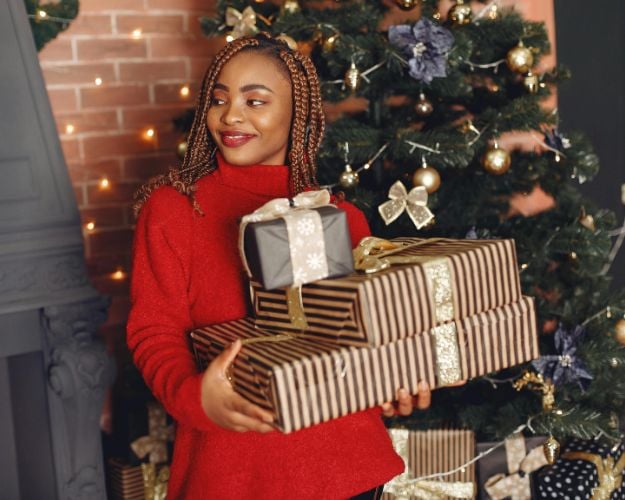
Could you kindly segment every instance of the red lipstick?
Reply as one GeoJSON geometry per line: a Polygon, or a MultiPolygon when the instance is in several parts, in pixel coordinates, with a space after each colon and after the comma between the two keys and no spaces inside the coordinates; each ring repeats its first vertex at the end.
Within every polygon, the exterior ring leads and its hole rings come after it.
{"type": "Polygon", "coordinates": [[[228,132],[220,132],[221,140],[224,146],[229,147],[235,148],[241,146],[245,144],[255,137],[254,135],[236,131],[230,131],[228,132]]]}

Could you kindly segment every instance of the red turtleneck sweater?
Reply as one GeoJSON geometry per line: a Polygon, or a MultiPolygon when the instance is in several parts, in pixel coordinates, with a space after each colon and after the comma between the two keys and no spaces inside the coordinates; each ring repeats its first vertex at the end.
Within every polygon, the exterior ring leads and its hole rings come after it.
{"type": "MultiPolygon", "coordinates": [[[[136,226],[131,294],[132,306],[127,327],[127,340],[135,362],[154,394],[177,422],[177,428],[168,499],[341,499],[363,492],[389,480],[403,471],[403,463],[394,451],[377,409],[351,415],[286,435],[276,431],[268,434],[232,432],[216,426],[202,411],[200,395],[201,374],[197,372],[188,341],[188,332],[194,327],[238,319],[248,315],[248,289],[237,249],[238,221],[242,215],[250,213],[270,199],[288,196],[288,166],[235,167],[227,164],[220,157],[218,170],[198,181],[196,195],[205,217],[194,212],[188,199],[170,187],[161,187],[153,193],[143,208],[136,226]]],[[[352,240],[356,243],[369,232],[364,215],[349,203],[339,203],[348,215],[352,240]]]]}

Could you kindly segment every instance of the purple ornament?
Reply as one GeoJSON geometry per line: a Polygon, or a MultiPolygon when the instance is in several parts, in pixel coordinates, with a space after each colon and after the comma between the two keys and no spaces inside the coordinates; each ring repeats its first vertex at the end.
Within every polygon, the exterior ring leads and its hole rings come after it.
{"type": "Polygon", "coordinates": [[[440,25],[425,18],[423,18],[416,22],[414,26],[406,25],[390,26],[388,35],[390,43],[403,51],[408,58],[410,76],[419,81],[429,83],[436,77],[446,77],[447,55],[454,42],[452,33],[440,25]]]}

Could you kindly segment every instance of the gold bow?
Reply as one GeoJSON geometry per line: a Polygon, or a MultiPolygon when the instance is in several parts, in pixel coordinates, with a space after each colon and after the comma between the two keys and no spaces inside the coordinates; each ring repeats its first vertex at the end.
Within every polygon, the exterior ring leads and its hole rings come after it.
{"type": "Polygon", "coordinates": [[[522,434],[518,433],[505,440],[506,454],[509,476],[502,473],[490,477],[485,483],[484,488],[492,500],[500,500],[509,497],[513,500],[529,500],[531,497],[530,480],[530,473],[548,464],[541,445],[537,447],[525,455],[525,442],[522,434]],[[519,471],[524,472],[523,476],[519,475],[519,471]]]}
{"type": "Polygon", "coordinates": [[[144,489],[144,500],[166,500],[168,484],[170,473],[169,467],[165,465],[160,468],[157,473],[156,465],[152,463],[147,464],[141,464],[144,489]]]}
{"type": "Polygon", "coordinates": [[[405,464],[405,468],[403,472],[384,485],[383,493],[390,493],[395,499],[402,500],[408,500],[413,497],[435,500],[443,500],[449,497],[463,499],[470,499],[474,497],[475,491],[475,486],[473,482],[451,482],[414,479],[410,471],[408,443],[410,430],[405,429],[389,429],[389,431],[395,451],[401,457],[405,464]]]}
{"type": "Polygon", "coordinates": [[[241,12],[232,7],[227,7],[225,14],[225,25],[232,27],[231,34],[234,39],[244,36],[256,34],[259,30],[256,26],[256,14],[251,6],[248,6],[241,12]]]}
{"type": "Polygon", "coordinates": [[[135,454],[141,459],[149,454],[149,461],[154,464],[167,462],[168,458],[167,447],[167,441],[173,441],[174,435],[174,430],[173,425],[166,426],[166,414],[162,406],[156,403],[150,403],[148,406],[148,423],[149,435],[141,437],[132,442],[130,446],[135,454]]]}
{"type": "Polygon", "coordinates": [[[408,192],[401,181],[396,181],[390,188],[388,196],[390,200],[383,203],[377,208],[382,218],[387,225],[396,220],[405,209],[418,230],[420,229],[431,221],[435,217],[427,207],[427,202],[428,196],[426,188],[422,186],[415,187],[408,192]]]}
{"type": "Polygon", "coordinates": [[[355,269],[363,271],[367,273],[374,273],[388,268],[394,264],[401,264],[422,263],[430,261],[434,258],[427,256],[392,256],[395,254],[404,250],[447,240],[446,238],[433,238],[425,239],[412,243],[405,243],[393,241],[375,237],[365,237],[359,243],[357,247],[353,250],[354,264],[355,269]]]}
{"type": "Polygon", "coordinates": [[[612,497],[612,493],[621,487],[623,479],[622,474],[625,467],[625,453],[622,454],[617,462],[612,456],[602,457],[601,455],[577,451],[579,452],[568,452],[563,454],[560,458],[571,460],[585,460],[591,462],[596,466],[599,482],[598,486],[592,489],[592,493],[591,500],[610,500],[612,497]]]}

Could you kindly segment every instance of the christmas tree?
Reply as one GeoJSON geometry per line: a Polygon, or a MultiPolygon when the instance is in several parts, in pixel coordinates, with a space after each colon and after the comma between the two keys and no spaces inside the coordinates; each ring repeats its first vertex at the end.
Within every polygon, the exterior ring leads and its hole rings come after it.
{"type": "Polygon", "coordinates": [[[31,26],[37,50],[40,51],[47,43],[55,38],[60,32],[65,30],[73,19],[78,15],[79,5],[78,0],[61,0],[54,2],[43,2],[39,0],[24,0],[31,26]]]}
{"type": "Polygon", "coordinates": [[[625,294],[609,292],[609,269],[618,245],[612,241],[617,224],[614,215],[584,199],[575,185],[592,179],[600,165],[584,135],[560,127],[557,112],[543,103],[569,74],[563,66],[536,74],[537,61],[551,50],[544,24],[524,20],[516,11],[499,8],[497,1],[470,5],[460,0],[447,12],[439,12],[437,0],[400,0],[386,4],[378,0],[324,2],[285,0],[280,6],[269,2],[219,1],[215,18],[201,19],[205,35],[233,38],[262,31],[270,32],[311,57],[318,69],[326,104],[339,115],[328,126],[319,161],[319,179],[323,185],[346,196],[366,213],[375,235],[384,237],[407,236],[462,238],[511,238],[515,239],[523,293],[536,298],[542,357],[532,363],[470,381],[464,386],[434,391],[432,409],[390,423],[419,428],[452,424],[474,429],[480,439],[500,439],[525,423],[537,433],[566,437],[618,436],[618,417],[625,400],[625,294]],[[502,147],[502,139],[521,130],[535,147],[516,149],[502,147]],[[392,187],[392,196],[407,196],[408,212],[382,209],[392,187]],[[434,218],[421,209],[409,210],[425,201],[434,218]],[[397,9],[407,13],[402,21],[397,9]]]}

